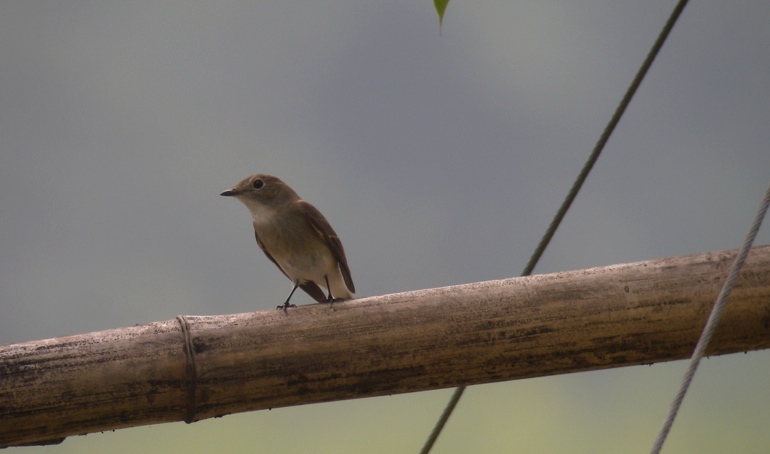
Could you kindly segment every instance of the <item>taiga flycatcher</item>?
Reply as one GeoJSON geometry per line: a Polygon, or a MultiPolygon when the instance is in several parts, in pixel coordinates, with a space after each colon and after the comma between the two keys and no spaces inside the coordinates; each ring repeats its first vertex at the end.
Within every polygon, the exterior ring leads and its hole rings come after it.
{"type": "Polygon", "coordinates": [[[318,302],[327,302],[353,298],[355,290],[342,244],[326,218],[311,204],[303,200],[279,178],[264,174],[256,174],[245,179],[220,195],[234,197],[244,204],[251,212],[257,243],[265,254],[295,284],[284,304],[277,307],[285,310],[296,305],[290,304],[290,300],[297,287],[301,288],[318,302]],[[328,296],[320,289],[319,284],[328,290],[328,296]]]}

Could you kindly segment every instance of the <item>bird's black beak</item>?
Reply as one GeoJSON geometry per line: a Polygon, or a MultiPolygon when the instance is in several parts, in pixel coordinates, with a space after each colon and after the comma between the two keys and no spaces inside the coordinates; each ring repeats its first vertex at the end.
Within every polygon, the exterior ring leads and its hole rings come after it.
{"type": "Polygon", "coordinates": [[[223,192],[219,195],[224,196],[229,196],[227,197],[235,196],[237,193],[235,191],[231,190],[228,190],[223,192]]]}

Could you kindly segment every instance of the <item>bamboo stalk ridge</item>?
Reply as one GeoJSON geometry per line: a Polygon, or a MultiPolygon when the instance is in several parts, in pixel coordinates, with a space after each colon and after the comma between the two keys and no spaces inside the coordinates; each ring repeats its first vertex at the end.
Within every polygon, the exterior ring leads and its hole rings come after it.
{"type": "MultiPolygon", "coordinates": [[[[0,346],[0,447],[61,442],[66,436],[172,421],[194,421],[244,411],[427,390],[675,360],[689,357],[737,251],[733,250],[392,294],[331,304],[317,304],[284,310],[213,316],[189,316],[137,326],[0,346]]],[[[770,348],[770,246],[754,247],[729,301],[707,354],[714,355],[770,348]]]]}

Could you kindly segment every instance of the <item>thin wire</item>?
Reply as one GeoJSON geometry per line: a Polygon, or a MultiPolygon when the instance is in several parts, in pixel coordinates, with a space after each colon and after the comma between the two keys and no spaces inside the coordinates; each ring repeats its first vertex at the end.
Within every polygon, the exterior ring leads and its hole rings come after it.
{"type": "Polygon", "coordinates": [[[458,386],[455,390],[450,400],[428,439],[421,450],[419,454],[427,454],[429,453],[438,437],[464,392],[467,386],[458,386]]]}
{"type": "MultiPolygon", "coordinates": [[[[531,274],[552,238],[604,148],[607,142],[656,57],[685,6],[688,0],[680,0],[653,45],[609,122],[604,130],[567,196],[563,202],[523,271],[521,276],[527,276],[531,274]]],[[[465,385],[457,387],[441,416],[419,454],[428,454],[438,438],[460,399],[466,387],[465,385]]]]}
{"type": "Polygon", "coordinates": [[[574,200],[612,133],[619,122],[626,109],[656,57],[677,20],[687,3],[687,0],[680,0],[663,28],[636,75],[608,124],[597,142],[593,151],[547,230],[522,273],[522,277],[530,275],[551,240],[563,218],[574,200]]]}
{"type": "Polygon", "coordinates": [[[671,428],[681,405],[711,338],[730,293],[745,263],[746,259],[770,204],[770,185],[767,190],[753,222],[719,294],[691,358],[688,368],[685,373],[679,389],[669,409],[668,414],[651,450],[651,454],[659,454],[671,428]]]}

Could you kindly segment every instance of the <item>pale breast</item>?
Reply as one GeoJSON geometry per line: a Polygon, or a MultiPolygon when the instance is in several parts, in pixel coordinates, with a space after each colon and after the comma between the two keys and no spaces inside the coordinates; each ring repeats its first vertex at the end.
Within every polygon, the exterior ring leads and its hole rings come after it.
{"type": "Polygon", "coordinates": [[[337,267],[336,260],[327,246],[318,235],[314,229],[304,222],[294,222],[290,219],[284,219],[284,222],[278,223],[273,222],[275,218],[259,218],[254,215],[254,227],[263,245],[285,273],[293,280],[305,281],[310,280],[320,284],[325,283],[324,276],[331,274],[337,267]]]}

